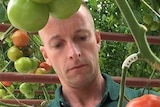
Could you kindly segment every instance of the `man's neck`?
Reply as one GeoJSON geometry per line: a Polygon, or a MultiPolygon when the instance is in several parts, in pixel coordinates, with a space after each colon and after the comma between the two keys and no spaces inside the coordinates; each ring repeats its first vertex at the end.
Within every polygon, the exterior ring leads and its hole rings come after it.
{"type": "Polygon", "coordinates": [[[103,77],[101,76],[103,75],[100,75],[96,77],[92,83],[85,87],[81,88],[64,87],[62,87],[62,93],[65,99],[71,106],[76,107],[95,107],[102,99],[103,95],[105,91],[105,81],[103,77]]]}

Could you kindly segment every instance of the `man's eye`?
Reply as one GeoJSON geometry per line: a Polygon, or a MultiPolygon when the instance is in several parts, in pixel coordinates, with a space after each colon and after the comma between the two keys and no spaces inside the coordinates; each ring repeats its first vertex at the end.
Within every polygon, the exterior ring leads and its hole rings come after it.
{"type": "Polygon", "coordinates": [[[79,40],[83,41],[87,40],[87,36],[83,36],[79,37],[79,40]]]}
{"type": "Polygon", "coordinates": [[[54,48],[58,48],[57,49],[63,46],[63,44],[62,43],[58,43],[54,45],[54,48]]]}

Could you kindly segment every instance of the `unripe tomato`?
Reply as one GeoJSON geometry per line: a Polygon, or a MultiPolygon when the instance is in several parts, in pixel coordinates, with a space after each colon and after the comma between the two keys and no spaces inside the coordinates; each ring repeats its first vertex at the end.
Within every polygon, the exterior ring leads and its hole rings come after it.
{"type": "Polygon", "coordinates": [[[126,107],[160,107],[160,96],[158,96],[150,94],[146,94],[140,97],[136,98],[135,98],[131,100],[127,103],[126,107]]]}
{"type": "Polygon", "coordinates": [[[28,46],[21,48],[22,52],[23,50],[24,56],[29,57],[31,57],[33,55],[34,51],[32,47],[28,46]]]}
{"type": "Polygon", "coordinates": [[[155,31],[159,29],[160,25],[160,23],[156,22],[158,21],[153,21],[150,26],[150,30],[153,31],[155,31]]]}
{"type": "Polygon", "coordinates": [[[46,72],[45,68],[38,68],[35,70],[35,74],[47,74],[47,70],[46,72]]]}
{"type": "MultiPolygon", "coordinates": [[[[13,95],[6,95],[1,98],[3,99],[14,99],[13,95]]],[[[0,107],[2,107],[1,105],[0,107]]]]}
{"type": "Polygon", "coordinates": [[[148,15],[143,16],[143,22],[146,24],[150,25],[153,21],[153,17],[152,16],[147,14],[148,15]]]}
{"type": "Polygon", "coordinates": [[[30,84],[31,83],[22,83],[19,87],[20,92],[24,94],[32,92],[32,88],[30,84]]]}
{"type": "Polygon", "coordinates": [[[43,3],[41,4],[45,3],[43,4],[48,3],[54,0],[31,0],[37,3],[43,3]]]}
{"type": "Polygon", "coordinates": [[[30,58],[28,57],[21,57],[14,62],[14,66],[17,71],[21,73],[27,73],[32,70],[32,62],[30,58]]]}
{"type": "Polygon", "coordinates": [[[53,0],[50,4],[49,2],[49,7],[51,15],[56,18],[60,19],[64,19],[69,17],[75,13],[79,8],[81,4],[82,0],[53,0]]]}
{"type": "Polygon", "coordinates": [[[8,92],[4,89],[0,89],[0,98],[5,96],[7,93],[8,92]]]}
{"type": "Polygon", "coordinates": [[[13,46],[9,48],[7,54],[8,58],[12,61],[15,61],[19,58],[25,55],[23,53],[18,47],[15,46],[13,46]]]}
{"type": "Polygon", "coordinates": [[[8,4],[7,11],[7,13],[9,20],[13,26],[14,26],[19,29],[21,29],[28,32],[36,32],[42,28],[44,27],[48,20],[49,16],[49,9],[47,4],[44,4],[36,3],[31,0],[10,0],[8,4]]]}
{"type": "Polygon", "coordinates": [[[33,99],[35,97],[35,93],[32,91],[33,92],[26,93],[24,94],[26,98],[31,99],[33,99]]]}
{"type": "Polygon", "coordinates": [[[38,62],[39,60],[37,58],[33,57],[34,58],[30,58],[31,62],[32,62],[31,71],[32,71],[36,70],[38,66],[38,62]]]}

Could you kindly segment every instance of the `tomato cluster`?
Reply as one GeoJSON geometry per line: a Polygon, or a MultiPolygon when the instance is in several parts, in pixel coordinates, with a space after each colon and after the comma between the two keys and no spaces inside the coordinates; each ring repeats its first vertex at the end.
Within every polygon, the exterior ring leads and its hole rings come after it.
{"type": "Polygon", "coordinates": [[[28,32],[36,32],[44,27],[48,20],[50,14],[56,18],[60,19],[64,19],[69,17],[77,11],[80,6],[80,5],[82,1],[80,0],[43,0],[10,0],[8,4],[7,10],[7,14],[10,21],[12,25],[19,29],[21,29],[28,32]]]}
{"type": "Polygon", "coordinates": [[[146,25],[151,31],[155,31],[159,29],[160,27],[159,19],[155,19],[152,15],[148,14],[147,14],[143,16],[143,21],[145,25],[146,23],[146,25]]]}
{"type": "Polygon", "coordinates": [[[39,84],[37,83],[21,83],[19,87],[20,92],[23,94],[24,94],[25,97],[30,99],[35,97],[35,89],[36,91],[39,87],[39,84]]]}
{"type": "Polygon", "coordinates": [[[13,47],[12,45],[8,50],[7,54],[9,59],[12,61],[14,61],[14,66],[17,71],[21,73],[26,73],[30,72],[28,73],[40,74],[44,74],[48,73],[51,69],[51,66],[46,63],[47,62],[42,62],[35,57],[33,55],[34,52],[32,48],[29,44],[30,40],[28,35],[25,31],[21,30],[18,30],[14,32],[11,37],[13,43],[13,47]]]}
{"type": "Polygon", "coordinates": [[[0,83],[0,99],[10,99],[14,97],[9,93],[13,93],[15,88],[13,84],[11,83],[13,82],[7,81],[3,81],[1,82],[0,83]]]}

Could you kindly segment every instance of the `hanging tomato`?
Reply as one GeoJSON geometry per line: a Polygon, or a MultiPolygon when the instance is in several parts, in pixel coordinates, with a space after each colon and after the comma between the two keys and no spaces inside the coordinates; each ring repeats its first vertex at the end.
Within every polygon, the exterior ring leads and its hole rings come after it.
{"type": "Polygon", "coordinates": [[[126,107],[160,107],[160,96],[158,96],[151,94],[146,94],[140,97],[136,98],[135,98],[131,100],[127,103],[126,107]]]}

